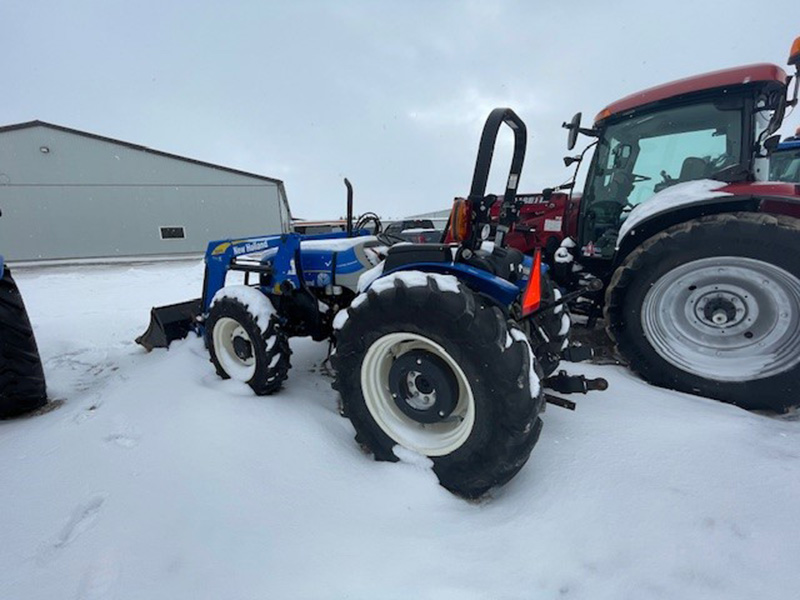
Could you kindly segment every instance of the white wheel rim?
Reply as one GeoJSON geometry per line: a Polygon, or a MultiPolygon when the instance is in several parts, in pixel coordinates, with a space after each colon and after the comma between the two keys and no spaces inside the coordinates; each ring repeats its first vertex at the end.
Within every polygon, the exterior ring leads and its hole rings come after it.
{"type": "Polygon", "coordinates": [[[245,382],[249,382],[255,374],[256,362],[254,354],[244,360],[236,354],[233,340],[237,337],[241,337],[253,346],[252,340],[240,323],[228,317],[222,317],[215,323],[212,337],[216,356],[219,363],[231,379],[245,382]]]}
{"type": "Polygon", "coordinates": [[[401,446],[427,456],[442,456],[450,454],[462,446],[471,434],[475,421],[475,400],[468,380],[462,369],[442,346],[423,336],[408,332],[397,332],[384,335],[370,346],[363,360],[361,370],[361,387],[365,403],[372,417],[385,434],[401,446]],[[396,404],[391,394],[388,382],[390,370],[394,359],[411,350],[422,350],[432,353],[444,361],[451,370],[457,381],[459,392],[456,407],[445,422],[425,424],[420,423],[405,415],[396,404]]]}
{"type": "Polygon", "coordinates": [[[663,359],[684,371],[714,380],[736,382],[765,378],[788,371],[800,362],[800,280],[780,267],[755,259],[731,256],[721,256],[696,260],[675,268],[656,281],[646,295],[642,306],[641,319],[645,335],[654,349],[663,359]]]}

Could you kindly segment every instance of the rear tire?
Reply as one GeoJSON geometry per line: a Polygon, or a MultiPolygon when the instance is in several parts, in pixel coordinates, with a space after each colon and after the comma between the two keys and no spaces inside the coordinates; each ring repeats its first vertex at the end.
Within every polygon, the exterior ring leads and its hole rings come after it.
{"type": "MultiPolygon", "coordinates": [[[[571,321],[566,303],[557,306],[539,316],[526,333],[533,342],[537,358],[545,377],[555,372],[560,364],[561,354],[568,344],[571,326],[571,321]],[[538,325],[543,330],[544,334],[536,330],[538,325]]],[[[549,304],[561,298],[561,293],[547,274],[542,274],[542,304],[549,304]]]]}
{"type": "Polygon", "coordinates": [[[356,429],[356,440],[372,452],[377,460],[398,461],[392,449],[399,445],[429,457],[442,486],[468,499],[480,496],[494,486],[507,482],[523,467],[539,437],[542,424],[539,416],[544,404],[536,363],[524,333],[512,329],[498,308],[490,307],[453,277],[409,272],[379,279],[367,293],[356,298],[345,314],[335,320],[337,348],[331,360],[336,371],[334,387],[341,394],[343,411],[356,429]]]}
{"type": "Polygon", "coordinates": [[[5,267],[0,280],[0,418],[12,417],[41,407],[47,402],[46,387],[42,365],[32,328],[20,293],[11,275],[10,269],[5,267]]]}
{"type": "Polygon", "coordinates": [[[225,379],[231,378],[247,383],[257,395],[268,395],[278,391],[288,376],[291,352],[286,334],[284,333],[268,298],[255,289],[244,286],[230,286],[220,290],[214,298],[206,322],[206,341],[211,360],[219,376],[225,379]]]}
{"type": "Polygon", "coordinates": [[[730,213],[699,218],[670,228],[650,238],[630,254],[613,275],[606,294],[608,332],[633,370],[655,385],[714,398],[749,409],[784,410],[797,403],[800,392],[800,267],[796,256],[800,243],[800,220],[789,217],[749,213],[730,213]]]}

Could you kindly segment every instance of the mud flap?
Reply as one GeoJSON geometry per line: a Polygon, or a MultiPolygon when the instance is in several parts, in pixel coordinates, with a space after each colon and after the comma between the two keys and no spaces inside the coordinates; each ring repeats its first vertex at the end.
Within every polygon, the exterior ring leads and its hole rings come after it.
{"type": "Polygon", "coordinates": [[[201,313],[201,298],[189,301],[160,307],[151,308],[151,317],[148,329],[134,341],[150,351],[154,348],[167,348],[172,341],[185,338],[190,331],[197,330],[197,318],[201,313]]]}

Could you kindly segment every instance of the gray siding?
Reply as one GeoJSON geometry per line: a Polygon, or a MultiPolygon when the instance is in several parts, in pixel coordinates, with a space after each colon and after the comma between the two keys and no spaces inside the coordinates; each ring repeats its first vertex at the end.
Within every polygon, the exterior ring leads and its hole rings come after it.
{"type": "Polygon", "coordinates": [[[161,255],[203,252],[209,240],[284,232],[289,228],[289,214],[282,183],[148,152],[109,141],[100,140],[43,126],[27,128],[0,132],[0,237],[0,252],[9,260],[23,260],[161,255]],[[164,226],[184,228],[186,238],[161,240],[160,229],[164,226]],[[50,150],[46,154],[39,149],[43,146],[50,150]]]}

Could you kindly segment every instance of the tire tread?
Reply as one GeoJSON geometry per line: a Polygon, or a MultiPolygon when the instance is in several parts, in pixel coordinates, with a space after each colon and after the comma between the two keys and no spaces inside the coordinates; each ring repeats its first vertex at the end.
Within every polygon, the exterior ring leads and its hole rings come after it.
{"type": "MultiPolygon", "coordinates": [[[[799,375],[795,373],[795,385],[775,384],[771,378],[743,383],[725,383],[687,374],[674,367],[652,360],[647,340],[639,340],[631,333],[626,320],[626,305],[630,288],[640,277],[648,277],[648,272],[662,261],[696,244],[702,244],[713,231],[720,231],[733,238],[752,235],[764,240],[778,239],[785,234],[800,235],[800,220],[789,216],[763,213],[736,212],[703,216],[671,227],[652,236],[631,252],[613,274],[606,291],[604,312],[607,332],[619,353],[626,358],[631,369],[647,381],[655,385],[710,397],[749,409],[761,409],[783,411],[798,401],[791,399],[797,396],[799,375]]],[[[792,377],[780,377],[790,381],[792,377]]]]}
{"type": "Polygon", "coordinates": [[[12,277],[10,269],[5,267],[0,280],[0,418],[12,417],[40,407],[47,402],[46,384],[42,365],[32,327],[21,295],[12,277]]]}
{"type": "Polygon", "coordinates": [[[442,485],[457,494],[469,498],[478,497],[494,486],[507,482],[523,467],[536,443],[542,425],[539,415],[544,405],[543,392],[531,399],[528,383],[529,345],[516,340],[507,350],[505,346],[509,325],[499,310],[486,304],[467,288],[460,284],[460,293],[442,292],[430,276],[426,286],[407,287],[401,279],[395,279],[393,288],[367,292],[367,300],[356,307],[347,308],[348,319],[336,336],[338,349],[331,359],[337,374],[332,386],[341,394],[343,412],[351,421],[356,431],[356,440],[372,452],[376,460],[398,461],[392,450],[395,444],[372,419],[364,402],[360,385],[360,368],[369,340],[389,330],[402,330],[421,334],[447,346],[473,383],[473,394],[479,390],[491,390],[485,430],[476,424],[470,437],[461,448],[446,456],[432,457],[435,471],[442,485]],[[473,369],[479,363],[481,370],[473,369]]]}

